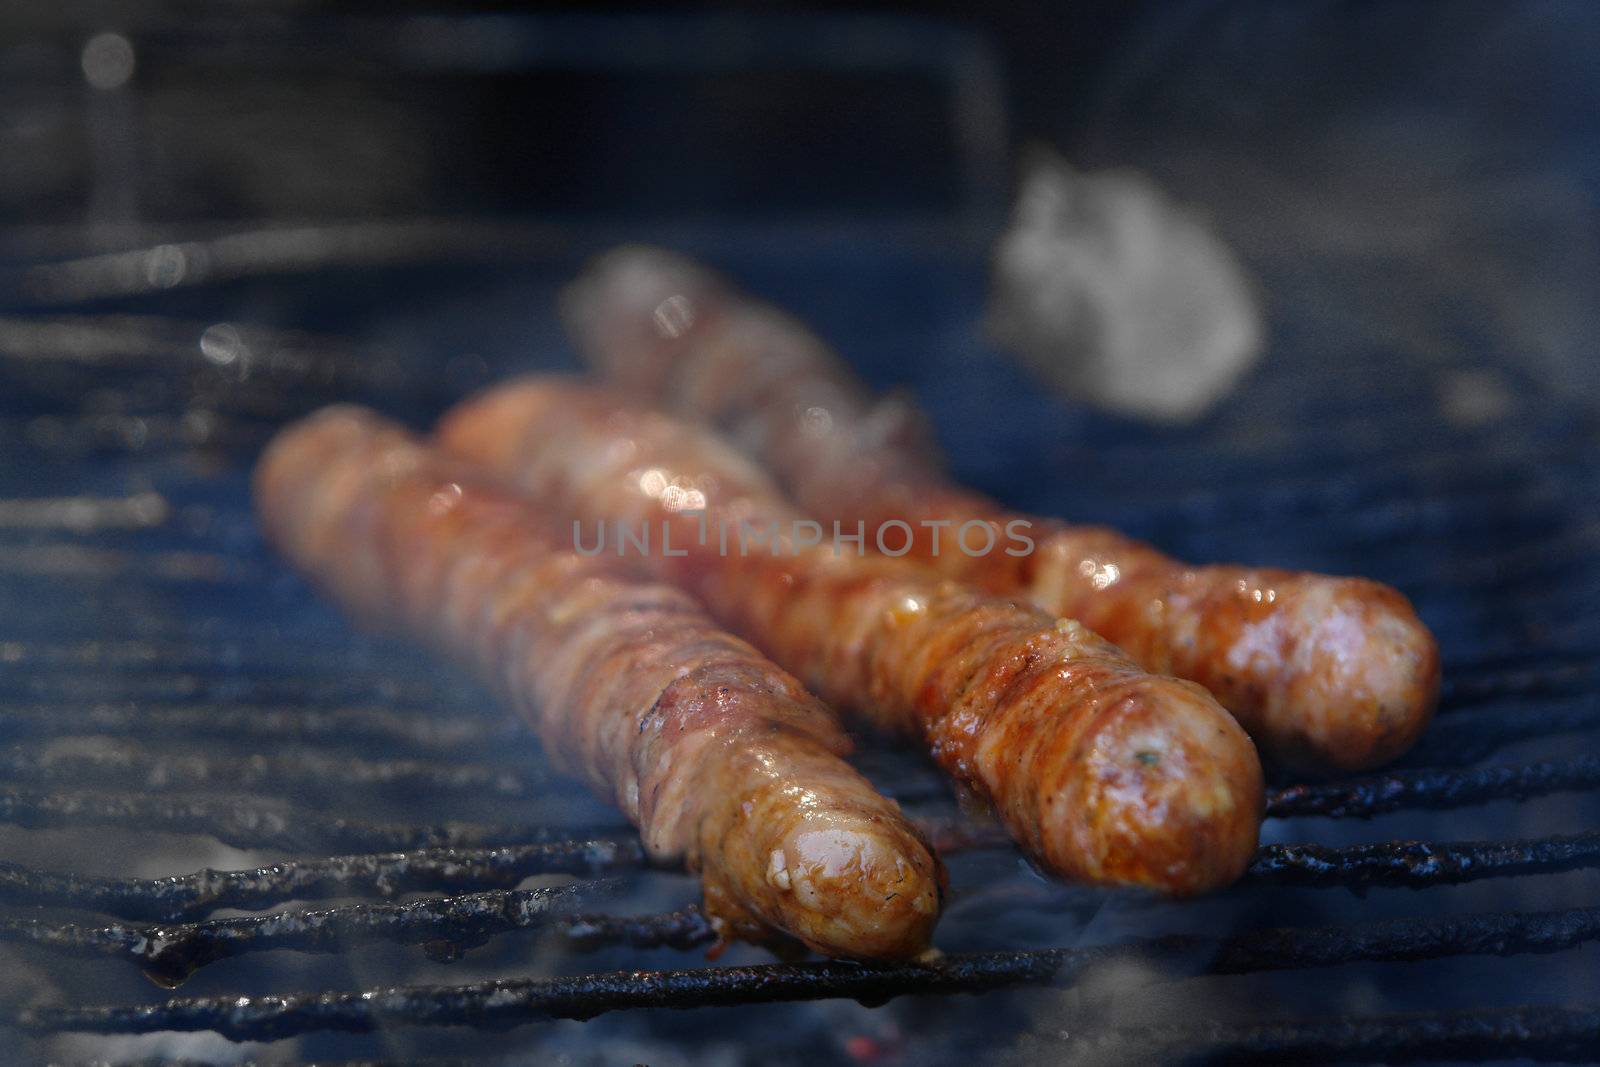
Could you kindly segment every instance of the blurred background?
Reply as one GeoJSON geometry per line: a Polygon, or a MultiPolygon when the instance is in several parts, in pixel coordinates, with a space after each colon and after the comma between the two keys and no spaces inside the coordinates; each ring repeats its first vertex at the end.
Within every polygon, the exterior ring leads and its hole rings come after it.
{"type": "MultiPolygon", "coordinates": [[[[1260,299],[1282,296],[1275,277],[1316,260],[1321,277],[1356,294],[1371,325],[1468,368],[1484,345],[1516,352],[1518,369],[1563,392],[1600,398],[1588,361],[1598,320],[1592,280],[1600,274],[1600,148],[1594,135],[1600,14],[1580,0],[1509,3],[1203,0],[994,4],[655,6],[363,3],[57,3],[17,0],[0,13],[0,252],[12,261],[156,243],[154,237],[298,223],[451,219],[558,224],[560,232],[498,234],[501,249],[603,242],[606,236],[671,236],[670,226],[789,224],[807,229],[897,225],[983,249],[997,237],[1034,151],[1045,145],[1081,171],[1134,168],[1242,258],[1260,299]]],[[[386,233],[369,240],[456,243],[458,256],[487,256],[494,238],[386,233]]],[[[1458,388],[1464,403],[1491,404],[1499,385],[1480,374],[1458,388]]],[[[169,286],[203,268],[174,262],[149,267],[169,286]]],[[[1025,322],[999,334],[1024,350],[1025,322]]]]}
{"type": "MultiPolygon", "coordinates": [[[[27,870],[0,880],[0,1038],[32,1059],[566,1058],[573,1063],[969,1063],[1014,1050],[1019,1063],[1064,1059],[1093,1028],[1218,1022],[1239,1030],[1192,1046],[1325,1056],[1362,1033],[1371,1058],[1552,1054],[1555,1028],[1340,1028],[1397,1013],[1583,1008],[1600,1034],[1596,731],[1600,731],[1600,292],[1600,6],[1583,0],[1075,0],[1035,3],[657,5],[11,0],[0,5],[0,738],[0,859],[27,870]],[[28,870],[146,878],[428,843],[444,820],[469,820],[481,844],[529,840],[505,829],[629,833],[611,810],[541,776],[537,746],[464,679],[349,627],[264,549],[249,510],[247,472],[263,442],[287,420],[334,400],[362,400],[420,427],[469,390],[517,370],[577,365],[553,313],[557,293],[590,256],[623,241],[655,241],[698,256],[814,324],[876,386],[910,389],[928,408],[956,475],[1022,509],[1114,524],[1179,556],[1363,574],[1401,587],[1441,639],[1447,671],[1439,723],[1397,774],[1440,776],[1390,806],[1268,821],[1264,843],[1335,849],[1316,882],[1254,881],[1201,902],[1157,903],[1046,882],[1008,848],[951,853],[956,897],[939,935],[948,952],[1056,950],[1134,937],[1395,920],[1400,935],[1435,917],[1562,909],[1560,945],[1437,950],[1444,958],[1167,981],[1135,969],[1084,987],[960,996],[620,1012],[504,1033],[398,1026],[374,1035],[326,1033],[314,1022],[254,1045],[198,1036],[66,1037],[14,1015],[36,1005],[159,1005],[167,996],[126,963],[20,945],[50,922],[93,923],[58,897],[19,897],[28,870]],[[1396,850],[1404,841],[1493,844],[1461,867],[1396,850]],[[1310,1017],[1333,1029],[1259,1031],[1260,1020],[1310,1017]],[[1364,882],[1384,862],[1414,882],[1364,882]],[[440,723],[467,738],[443,748],[440,723]]],[[[394,944],[225,958],[193,975],[181,993],[224,996],[706,965],[697,952],[502,937],[459,961],[394,944]]],[[[862,766],[917,813],[959,814],[926,762],[868,746],[862,766]]],[[[651,914],[694,902],[692,877],[635,870],[616,909],[651,914]]],[[[722,965],[773,962],[740,947],[722,965]]]]}

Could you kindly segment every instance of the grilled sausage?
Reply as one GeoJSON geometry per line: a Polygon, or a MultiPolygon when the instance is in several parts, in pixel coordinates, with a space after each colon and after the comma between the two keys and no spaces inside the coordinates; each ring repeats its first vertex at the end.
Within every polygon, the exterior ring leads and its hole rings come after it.
{"type": "Polygon", "coordinates": [[[705,270],[666,252],[625,248],[599,260],[563,302],[569,326],[586,358],[629,394],[719,428],[760,459],[801,506],[822,520],[865,521],[869,528],[897,519],[913,528],[906,555],[995,593],[1026,596],[1050,611],[1073,617],[1119,645],[1146,669],[1198,681],[1235,714],[1272,760],[1303,770],[1357,770],[1391,761],[1417,741],[1430,719],[1440,686],[1437,642],[1400,592],[1375,582],[1275,569],[1187,565],[1112,530],[1019,514],[949,481],[916,414],[901,402],[877,403],[840,359],[797,321],[734,291],[705,270]]]}
{"type": "MultiPolygon", "coordinates": [[[[801,517],[751,463],[709,434],[578,384],[547,378],[508,384],[457,407],[439,425],[440,444],[515,481],[543,508],[593,522],[610,519],[631,535],[601,550],[694,592],[723,622],[751,639],[836,705],[850,705],[880,728],[917,736],[949,774],[992,801],[1012,834],[1047,868],[1066,876],[1104,883],[1139,884],[1185,895],[1227,884],[1244,871],[1256,844],[1263,803],[1261,769],[1249,738],[1203,689],[1188,682],[1145,674],[1114,647],[1085,629],[1018,600],[998,599],[891,559],[858,556],[790,534],[801,517]]],[[[594,551],[606,528],[580,525],[574,530],[584,551],[594,551]]]]}
{"type": "Polygon", "coordinates": [[[395,625],[471,666],[536,728],[554,761],[612,799],[639,828],[651,857],[683,862],[702,873],[706,910],[722,936],[761,940],[779,930],[820,952],[851,957],[911,958],[927,950],[943,894],[943,868],[899,809],[839,757],[850,747],[832,712],[748,644],[715,627],[691,598],[675,588],[630,581],[604,559],[583,557],[550,538],[535,510],[368,411],[330,408],[280,433],[259,464],[254,485],[259,513],[271,541],[348,609],[368,620],[395,625]]]}

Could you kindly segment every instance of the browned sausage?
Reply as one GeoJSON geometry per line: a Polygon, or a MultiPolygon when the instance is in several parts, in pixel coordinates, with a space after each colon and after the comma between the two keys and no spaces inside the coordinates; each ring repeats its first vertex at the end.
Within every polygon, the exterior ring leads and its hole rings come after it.
{"type": "MultiPolygon", "coordinates": [[[[621,558],[697,593],[716,616],[760,645],[833,703],[851,705],[879,727],[919,736],[946,771],[992,801],[1013,835],[1049,868],[1068,877],[1194,893],[1229,883],[1243,871],[1255,848],[1263,802],[1261,769],[1249,738],[1203,689],[1191,683],[1145,674],[1118,650],[1084,628],[1023,602],[996,598],[897,561],[798,545],[787,533],[801,517],[750,463],[706,432],[622,403],[609,393],[558,379],[532,379],[498,388],[453,410],[440,425],[440,443],[516,481],[542,507],[585,519],[622,522],[632,533],[621,558]],[[779,533],[775,542],[754,543],[757,531],[779,533]],[[648,551],[637,550],[646,529],[653,541],[648,551]]],[[[577,529],[584,551],[595,549],[601,527],[577,529]]]]}
{"type": "Polygon", "coordinates": [[[257,507],[271,541],[346,607],[364,618],[398,627],[471,665],[535,726],[554,760],[615,802],[639,826],[650,855],[664,861],[681,859],[702,872],[706,909],[724,937],[759,939],[781,930],[824,954],[905,959],[926,951],[943,894],[943,869],[897,807],[839,757],[850,745],[830,710],[746,643],[715,627],[684,592],[615,575],[613,564],[556,546],[529,505],[369,412],[342,406],[315,415],[278,435],[257,468],[257,507]]]}
{"type": "Polygon", "coordinates": [[[1025,595],[1050,611],[1073,617],[1118,644],[1146,669],[1192,679],[1211,690],[1277,762],[1307,770],[1355,770],[1389,762],[1415,743],[1431,718],[1439,684],[1438,645],[1401,593],[1372,581],[1271,569],[1187,565],[1107,528],[1078,526],[1014,512],[948,481],[914,412],[899,402],[877,403],[840,359],[802,325],[775,309],[738,294],[702,268],[669,253],[627,248],[602,258],[571,291],[563,306],[580,348],[595,366],[632,395],[723,430],[767,465],[803,508],[820,518],[877,525],[899,519],[913,527],[908,556],[993,592],[1025,595]]]}

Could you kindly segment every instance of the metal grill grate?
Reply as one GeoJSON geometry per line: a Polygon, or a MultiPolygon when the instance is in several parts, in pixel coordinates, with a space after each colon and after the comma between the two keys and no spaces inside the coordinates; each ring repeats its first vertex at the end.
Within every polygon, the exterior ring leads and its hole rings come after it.
{"type": "MultiPolygon", "coordinates": [[[[58,262],[44,275],[84,304],[72,318],[44,310],[0,320],[0,768],[0,950],[36,982],[6,998],[6,1025],[39,1054],[87,1048],[60,1035],[210,1031],[294,1057],[503,1053],[541,1030],[433,1041],[428,1029],[594,1018],[580,1040],[774,1063],[867,1034],[885,1062],[959,1062],[975,1049],[1115,1061],[1178,1050],[1254,1059],[1582,1058],[1594,1048],[1600,833],[1592,830],[1600,760],[1581,751],[1600,729],[1596,420],[1530,391],[1502,424],[1454,425],[1438,411],[1439,366],[1305,314],[1281,324],[1274,358],[1223,414],[1196,430],[1149,432],[1054,406],[994,358],[974,358],[978,257],[902,233],[852,238],[859,262],[841,282],[838,248],[799,246],[753,230],[717,258],[820,320],[881,381],[907,376],[932,404],[961,473],[1022,506],[1110,520],[1190,557],[1238,558],[1371,574],[1405,588],[1440,635],[1448,658],[1445,704],[1433,733],[1397,770],[1352,781],[1278,784],[1262,852],[1239,888],[1188,904],[1048,883],[1032,874],[989,825],[963,814],[928,765],[869,742],[860,764],[929,828],[952,862],[955,896],[940,937],[950,956],[933,968],[774,961],[749,948],[711,964],[692,952],[710,941],[689,877],[651,869],[619,817],[546,770],[531,739],[469,685],[393,646],[353,634],[262,550],[246,509],[245,474],[255,449],[279,422],[331,400],[358,398],[416,420],[498,372],[558,358],[546,308],[570,261],[499,255],[495,268],[442,262],[469,231],[421,227],[384,268],[392,287],[339,291],[316,264],[255,262],[234,243],[228,282],[145,295],[102,286],[107,261],[58,262]],[[941,314],[879,314],[899,273],[915,276],[941,314]],[[352,341],[227,326],[245,315],[326,326],[352,341]],[[674,1021],[673,1007],[714,1013],[722,1045],[674,1021]],[[792,1044],[775,1043],[759,1005],[780,1002],[792,1044]],[[842,1000],[892,1008],[796,1006],[842,1000]],[[1322,359],[1330,335],[1350,350],[1322,359]]],[[[357,232],[329,254],[371,266],[357,232]]]]}

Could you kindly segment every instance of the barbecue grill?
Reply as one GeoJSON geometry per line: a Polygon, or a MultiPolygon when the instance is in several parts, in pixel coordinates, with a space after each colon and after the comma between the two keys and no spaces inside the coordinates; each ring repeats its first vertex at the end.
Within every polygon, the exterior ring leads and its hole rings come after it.
{"type": "MultiPolygon", "coordinates": [[[[1468,336],[1408,340],[1363,305],[1363,291],[1294,249],[1251,249],[1253,267],[1271,280],[1271,354],[1218,413],[1190,428],[1156,430],[1061,404],[984,343],[985,206],[950,221],[872,219],[803,228],[763,219],[614,232],[588,224],[460,216],[30,231],[5,238],[0,380],[0,1029],[20,1057],[43,1060],[426,1060],[696,1063],[1136,1062],[1193,1055],[1228,1060],[1590,1060],[1600,1048],[1600,759],[1588,748],[1600,731],[1600,417],[1488,345],[1467,361],[1438,356],[1468,336]],[[924,825],[949,859],[953,893],[933,966],[783,960],[742,945],[712,961],[693,877],[651,867],[622,817],[550,771],[528,731],[460,675],[385,640],[355,632],[264,548],[247,506],[249,464],[277,425],[328,402],[354,399],[421,425],[469,389],[518,370],[574,366],[552,316],[557,287],[617,236],[671,242],[811,319],[876,384],[908,386],[930,409],[958,476],[1021,508],[1112,523],[1187,559],[1234,559],[1378,578],[1407,592],[1445,650],[1445,689],[1437,725],[1397,767],[1356,779],[1273,783],[1263,848],[1237,888],[1189,903],[1045,880],[922,759],[865,737],[857,763],[924,825]]],[[[955,34],[939,45],[978,93],[971,41],[955,34]]]]}

